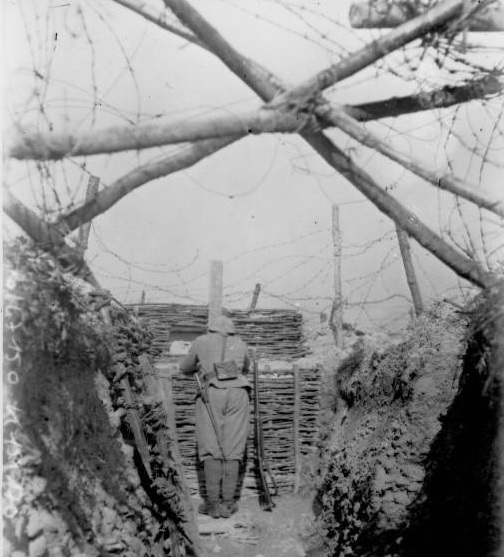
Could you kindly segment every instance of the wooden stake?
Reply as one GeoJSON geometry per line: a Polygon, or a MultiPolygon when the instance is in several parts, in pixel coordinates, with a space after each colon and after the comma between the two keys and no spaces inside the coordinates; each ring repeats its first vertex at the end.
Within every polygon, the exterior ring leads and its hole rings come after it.
{"type": "Polygon", "coordinates": [[[332,210],[332,229],[333,251],[334,281],[334,291],[333,310],[331,313],[331,318],[330,327],[333,332],[335,343],[338,348],[342,348],[342,333],[343,329],[342,300],[341,271],[341,254],[342,250],[341,239],[341,234],[339,220],[339,209],[338,205],[333,205],[332,210]]]}
{"type": "Polygon", "coordinates": [[[399,243],[400,250],[405,270],[407,281],[411,294],[416,316],[420,315],[423,311],[423,303],[412,260],[408,236],[404,230],[396,224],[396,231],[399,243]]]}
{"type": "Polygon", "coordinates": [[[252,300],[250,305],[249,310],[252,310],[256,308],[257,303],[261,288],[260,282],[255,285],[255,287],[252,300]]]}
{"type": "Polygon", "coordinates": [[[209,308],[209,323],[222,314],[223,280],[223,265],[222,261],[211,261],[210,272],[209,308]]]}
{"type": "Polygon", "coordinates": [[[299,368],[297,364],[294,364],[293,369],[294,404],[293,413],[293,436],[294,458],[294,465],[295,469],[294,476],[294,483],[293,490],[295,494],[299,491],[301,476],[301,455],[300,432],[300,387],[299,383],[300,379],[299,374],[299,368]]]}
{"type": "MultiPolygon", "coordinates": [[[[78,243],[80,251],[84,253],[88,246],[88,242],[91,224],[91,220],[79,226],[78,237],[78,243]]],[[[99,188],[100,178],[94,176],[90,176],[88,183],[86,194],[86,203],[96,197],[99,188]]]]}

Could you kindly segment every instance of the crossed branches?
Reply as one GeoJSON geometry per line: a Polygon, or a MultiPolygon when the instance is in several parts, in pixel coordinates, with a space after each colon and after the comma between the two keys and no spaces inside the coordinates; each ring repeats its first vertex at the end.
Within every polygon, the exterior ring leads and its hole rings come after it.
{"type": "MultiPolygon", "coordinates": [[[[299,133],[328,163],[353,184],[384,213],[428,250],[461,276],[481,287],[488,287],[496,280],[493,275],[449,245],[375,182],[371,176],[360,168],[323,133],[324,128],[336,126],[361,143],[380,152],[437,187],[449,191],[499,215],[504,217],[504,201],[494,199],[455,177],[428,170],[423,162],[394,148],[384,140],[361,127],[358,122],[388,115],[383,103],[371,103],[358,107],[334,106],[321,95],[323,90],[352,75],[413,40],[430,32],[438,31],[462,14],[465,0],[446,0],[425,14],[405,23],[391,32],[290,90],[265,68],[241,54],[185,0],[164,0],[165,5],[175,14],[190,33],[168,24],[162,15],[133,0],[114,0],[161,27],[213,53],[236,75],[254,90],[266,104],[257,110],[237,115],[173,121],[160,125],[141,125],[134,127],[117,127],[91,134],[31,134],[23,130],[10,147],[10,155],[19,158],[47,159],[150,147],[185,142],[192,142],[180,151],[161,160],[138,167],[109,186],[94,199],[59,219],[56,225],[67,234],[109,208],[128,193],[147,182],[188,167],[250,133],[299,133]]],[[[432,94],[439,106],[445,106],[479,96],[501,92],[503,87],[496,78],[488,78],[452,89],[443,96],[432,94]]],[[[427,108],[416,97],[394,99],[396,108],[404,108],[404,113],[427,108]]]]}

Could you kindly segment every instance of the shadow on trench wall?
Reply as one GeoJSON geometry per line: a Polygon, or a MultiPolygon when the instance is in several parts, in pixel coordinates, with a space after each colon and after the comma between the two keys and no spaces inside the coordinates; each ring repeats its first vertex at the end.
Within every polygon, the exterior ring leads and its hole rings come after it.
{"type": "Polygon", "coordinates": [[[501,294],[496,301],[500,304],[500,315],[491,323],[492,331],[478,329],[472,337],[465,356],[459,391],[447,413],[442,419],[442,428],[431,447],[422,492],[410,510],[410,525],[404,537],[402,556],[408,557],[456,555],[460,557],[496,557],[503,554],[502,493],[504,479],[502,475],[503,448],[500,444],[504,392],[503,375],[504,329],[502,325],[502,305],[504,298],[501,294]]]}

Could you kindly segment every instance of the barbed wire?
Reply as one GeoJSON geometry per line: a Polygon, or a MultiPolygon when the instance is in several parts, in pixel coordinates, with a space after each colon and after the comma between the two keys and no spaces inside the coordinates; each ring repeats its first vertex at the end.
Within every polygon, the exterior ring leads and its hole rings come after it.
{"type": "MultiPolygon", "coordinates": [[[[16,6],[22,21],[31,67],[19,67],[14,77],[25,84],[33,80],[34,88],[24,96],[11,93],[7,103],[10,117],[14,122],[33,121],[38,129],[51,129],[55,124],[55,117],[62,111],[74,129],[85,126],[95,127],[108,117],[134,124],[176,114],[182,121],[220,111],[233,115],[233,107],[257,102],[252,94],[228,103],[195,105],[188,108],[155,110],[146,102],[137,77],[138,57],[148,38],[149,24],[145,23],[126,39],[122,38],[109,15],[114,11],[93,0],[78,2],[65,12],[67,32],[87,50],[86,86],[56,74],[54,41],[56,14],[45,8],[47,3],[33,1],[16,6]],[[106,47],[119,54],[122,64],[113,75],[97,77],[99,61],[104,52],[101,38],[108,36],[106,47]],[[110,94],[125,77],[128,102],[123,106],[110,94]],[[56,87],[63,85],[71,90],[71,96],[62,96],[56,87]]],[[[333,264],[329,228],[322,227],[286,240],[257,246],[232,256],[223,262],[239,277],[226,284],[225,298],[235,304],[249,299],[248,282],[268,270],[263,282],[263,295],[296,308],[305,306],[309,316],[320,312],[309,307],[330,306],[332,301],[331,269],[333,264]],[[281,294],[273,291],[289,277],[293,279],[281,294]],[[317,245],[307,250],[302,242],[312,239],[317,245]]],[[[502,97],[477,102],[482,112],[491,124],[487,134],[481,136],[477,115],[473,121],[474,106],[459,106],[423,113],[422,118],[390,118],[370,124],[382,137],[399,142],[411,153],[420,142],[427,146],[436,140],[435,156],[455,175],[465,177],[476,174],[479,186],[484,183],[490,168],[501,169],[504,134],[502,97]]],[[[373,65],[368,70],[332,87],[325,93],[330,100],[340,101],[351,92],[382,79],[391,79],[414,92],[432,90],[442,83],[456,84],[485,75],[502,76],[503,66],[496,52],[484,62],[473,52],[459,53],[456,40],[441,37],[434,42],[416,41],[373,65]],[[436,71],[416,71],[422,66],[436,71]]],[[[110,248],[99,226],[92,225],[93,236],[100,265],[95,268],[129,300],[143,290],[160,297],[169,296],[200,304],[206,299],[206,288],[200,285],[208,275],[199,250],[183,262],[171,264],[134,260],[110,248]],[[122,273],[112,271],[113,260],[121,265],[122,273]]],[[[222,0],[246,17],[317,47],[326,59],[337,60],[381,35],[384,31],[360,32],[307,3],[284,0],[266,0],[245,6],[233,0],[222,0]],[[275,4],[287,15],[275,20],[263,6],[275,4]]],[[[361,262],[370,254],[377,260],[374,271],[344,276],[344,307],[355,311],[355,322],[369,318],[369,308],[395,300],[408,301],[408,297],[400,292],[389,293],[382,279],[399,260],[394,230],[390,230],[376,238],[342,245],[344,260],[361,262]]],[[[48,163],[23,163],[14,185],[26,183],[44,219],[49,220],[79,204],[83,198],[87,176],[92,174],[86,160],[69,159],[48,163]]],[[[503,225],[480,210],[469,220],[462,202],[456,197],[447,202],[438,189],[436,206],[438,230],[462,251],[492,267],[499,252],[497,228],[503,225]]],[[[252,186],[243,192],[223,192],[213,189],[194,171],[185,171],[186,178],[213,195],[239,197],[254,195],[270,176],[281,154],[281,146],[288,145],[298,153],[288,159],[293,173],[312,178],[326,199],[341,206],[368,203],[365,199],[342,201],[327,193],[325,179],[336,174],[334,170],[321,171],[311,153],[301,149],[296,141],[283,137],[274,141],[270,160],[252,186]]],[[[365,168],[379,161],[377,154],[345,137],[345,148],[365,168]]],[[[153,159],[188,147],[180,146],[133,153],[127,163],[133,166],[145,158],[153,159]]],[[[397,190],[405,182],[406,171],[398,168],[393,177],[387,176],[386,188],[397,190]]],[[[426,285],[434,292],[436,286],[414,248],[415,263],[426,285]]],[[[17,91],[14,78],[9,76],[9,90],[17,91]]],[[[178,20],[170,15],[170,21],[179,26],[178,20]]],[[[389,94],[386,87],[376,95],[389,94]]]]}

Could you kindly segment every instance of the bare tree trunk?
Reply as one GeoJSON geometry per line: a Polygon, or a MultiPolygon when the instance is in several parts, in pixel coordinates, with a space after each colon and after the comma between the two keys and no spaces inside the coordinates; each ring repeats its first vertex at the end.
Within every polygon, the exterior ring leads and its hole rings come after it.
{"type": "MultiPolygon", "coordinates": [[[[278,111],[260,110],[256,112],[239,115],[196,118],[189,122],[175,120],[161,125],[147,125],[115,127],[80,135],[50,133],[42,134],[19,133],[19,141],[11,146],[9,154],[15,158],[33,158],[37,159],[58,158],[71,154],[75,156],[114,152],[131,149],[140,149],[172,143],[191,141],[218,136],[257,133],[288,132],[300,131],[308,120],[308,116],[294,112],[287,113],[278,111]]],[[[325,102],[316,108],[315,112],[323,122],[335,125],[363,144],[378,151],[434,185],[455,194],[499,215],[504,217],[504,202],[498,202],[471,186],[449,175],[430,171],[425,163],[414,157],[401,152],[365,128],[341,109],[337,109],[325,102]]]]}
{"type": "Polygon", "coordinates": [[[113,0],[117,3],[144,17],[146,19],[166,30],[202,48],[207,49],[206,45],[200,41],[197,37],[191,34],[186,31],[168,23],[165,18],[165,14],[148,5],[143,0],[113,0]]]}
{"type": "MultiPolygon", "coordinates": [[[[107,210],[130,192],[150,181],[190,166],[238,139],[239,137],[198,143],[190,147],[190,151],[183,154],[175,154],[162,161],[148,164],[134,170],[121,178],[107,188],[93,201],[85,204],[67,215],[60,218],[59,224],[69,232],[107,210]]],[[[357,107],[349,108],[351,115],[362,121],[390,116],[399,113],[408,113],[433,107],[448,106],[500,91],[503,87],[498,81],[486,79],[475,82],[474,88],[471,84],[457,88],[444,88],[441,95],[436,91],[419,95],[364,104],[357,107]]],[[[249,59],[246,64],[253,65],[255,77],[264,76],[262,89],[256,91],[262,98],[272,98],[277,92],[281,92],[285,87],[269,72],[249,59]]],[[[172,32],[179,33],[164,23],[162,12],[152,15],[144,5],[140,5],[133,0],[129,1],[115,0],[119,3],[135,11],[147,19],[172,32]]]]}
{"type": "Polygon", "coordinates": [[[400,227],[396,225],[396,231],[406,276],[412,299],[416,315],[419,316],[423,311],[423,303],[412,260],[408,236],[400,227]]]}
{"type": "MultiPolygon", "coordinates": [[[[443,240],[389,194],[380,188],[366,172],[359,168],[322,133],[312,133],[302,132],[302,137],[333,167],[337,170],[359,189],[362,193],[376,205],[379,210],[386,214],[429,251],[453,270],[460,276],[483,288],[490,286],[496,278],[486,271],[475,261],[468,259],[443,240]]],[[[175,14],[189,28],[234,72],[266,101],[270,101],[278,91],[277,86],[270,82],[264,82],[254,71],[240,72],[242,64],[240,54],[199,14],[184,0],[164,0],[165,4],[173,9],[175,14]]],[[[362,54],[351,67],[355,72],[363,68],[360,60],[368,59],[362,54]]],[[[451,1],[447,3],[453,10],[455,5],[459,10],[462,0],[455,2],[451,1]]],[[[341,63],[348,74],[350,67],[346,60],[341,63]]],[[[370,64],[378,58],[377,53],[372,53],[370,64]]],[[[371,44],[370,49],[376,48],[376,42],[371,44]]],[[[382,56],[391,51],[384,49],[382,56]]],[[[332,67],[332,74],[336,74],[336,68],[332,67]]],[[[385,40],[385,45],[392,41],[385,40]]],[[[409,30],[410,24],[405,24],[409,30]]],[[[401,31],[402,27],[396,31],[401,31]]]]}

